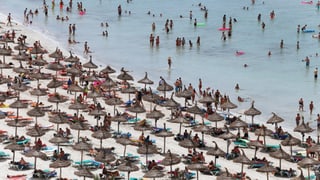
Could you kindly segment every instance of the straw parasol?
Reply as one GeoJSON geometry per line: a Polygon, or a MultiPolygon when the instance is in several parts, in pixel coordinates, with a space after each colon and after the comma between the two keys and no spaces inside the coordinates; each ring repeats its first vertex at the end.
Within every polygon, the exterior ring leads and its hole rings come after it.
{"type": "Polygon", "coordinates": [[[58,59],[63,58],[62,50],[61,52],[60,50],[57,46],[56,49],[56,50],[48,55],[51,59],[52,58],[58,59]]]}
{"type": "Polygon", "coordinates": [[[302,135],[302,143],[304,139],[303,140],[304,136],[304,133],[309,133],[314,131],[314,129],[313,129],[309,126],[309,122],[307,123],[304,122],[304,118],[302,118],[302,120],[301,124],[298,125],[298,126],[294,128],[294,132],[300,132],[302,135]]]}
{"type": "Polygon", "coordinates": [[[196,164],[191,164],[187,166],[188,169],[197,171],[197,180],[199,180],[199,171],[205,170],[209,168],[203,164],[199,163],[194,163],[196,164]]]}
{"type": "Polygon", "coordinates": [[[100,127],[100,129],[92,133],[92,137],[96,138],[100,140],[100,148],[102,148],[102,139],[106,139],[111,137],[113,135],[109,134],[111,133],[107,131],[102,129],[102,127],[100,127]]]}
{"type": "Polygon", "coordinates": [[[117,122],[118,126],[117,127],[117,133],[119,134],[120,133],[119,129],[121,121],[122,122],[127,122],[126,116],[125,118],[122,114],[121,116],[120,113],[116,113],[116,115],[111,118],[111,121],[116,122],[117,122]]]}
{"type": "Polygon", "coordinates": [[[63,82],[56,79],[58,78],[54,77],[53,77],[51,81],[47,84],[47,88],[51,88],[54,89],[54,93],[56,93],[56,88],[62,86],[63,84],[63,82]]]}
{"type": "Polygon", "coordinates": [[[164,127],[162,131],[158,133],[154,134],[159,137],[163,137],[164,139],[163,153],[167,152],[166,151],[166,139],[167,137],[171,137],[175,135],[174,134],[166,129],[166,123],[164,123],[164,127]]]}
{"type": "Polygon", "coordinates": [[[168,91],[172,91],[174,89],[173,86],[172,86],[168,84],[167,83],[164,79],[162,79],[163,83],[161,84],[159,84],[159,86],[157,88],[158,91],[160,91],[164,92],[164,98],[166,98],[166,92],[168,91]]]}
{"type": "Polygon", "coordinates": [[[252,100],[251,107],[243,113],[247,116],[251,116],[252,118],[252,126],[254,123],[254,116],[262,114],[261,113],[261,111],[260,111],[254,107],[254,100],[253,102],[252,100]]]}
{"type": "Polygon", "coordinates": [[[170,172],[172,172],[172,165],[179,164],[181,161],[181,159],[178,154],[171,153],[171,152],[169,149],[168,151],[165,155],[164,153],[165,156],[164,159],[159,163],[165,166],[170,166],[170,172]]]}
{"type": "Polygon", "coordinates": [[[124,156],[125,158],[126,150],[126,146],[128,145],[132,145],[132,141],[128,138],[117,138],[116,141],[116,143],[118,143],[124,146],[123,158],[124,156]]]}
{"type": "Polygon", "coordinates": [[[187,112],[190,113],[194,114],[194,121],[196,119],[196,115],[204,116],[202,115],[204,115],[204,111],[199,107],[197,105],[197,101],[194,106],[191,107],[186,109],[187,112]]]}
{"type": "Polygon", "coordinates": [[[36,158],[34,160],[34,170],[36,170],[37,158],[40,158],[44,160],[47,160],[48,158],[46,154],[40,151],[38,151],[33,149],[31,150],[30,150],[23,154],[28,157],[32,157],[36,158]]]}
{"type": "Polygon", "coordinates": [[[88,105],[77,101],[74,101],[76,102],[68,106],[70,107],[67,108],[74,110],[76,110],[76,115],[78,118],[79,112],[79,110],[83,110],[88,108],[88,105]]]}
{"type": "Polygon", "coordinates": [[[41,109],[38,105],[38,102],[35,107],[27,112],[27,115],[33,117],[35,117],[36,122],[34,123],[37,124],[37,119],[38,117],[42,117],[45,116],[45,112],[42,110],[41,109]]]}
{"type": "Polygon", "coordinates": [[[57,144],[57,148],[59,152],[60,147],[59,149],[61,143],[66,143],[70,141],[65,137],[57,136],[56,136],[50,139],[49,140],[50,143],[57,144]]]}
{"type": "Polygon", "coordinates": [[[302,143],[301,142],[299,139],[298,139],[294,137],[290,134],[289,134],[287,138],[282,141],[281,140],[281,145],[286,146],[290,146],[290,154],[292,157],[292,146],[294,146],[302,143]]]}
{"type": "Polygon", "coordinates": [[[215,127],[217,130],[217,122],[224,120],[224,117],[220,115],[216,112],[213,112],[213,114],[208,115],[206,119],[212,122],[215,122],[215,127]]]}
{"type": "Polygon", "coordinates": [[[52,103],[56,103],[56,111],[59,111],[59,103],[63,103],[67,101],[68,101],[68,97],[66,96],[60,95],[60,94],[55,92],[52,96],[50,96],[47,100],[52,103]]]}
{"type": "Polygon", "coordinates": [[[148,163],[148,155],[150,154],[154,154],[158,153],[158,149],[156,145],[150,144],[148,143],[150,142],[147,142],[145,143],[137,149],[137,152],[140,154],[144,154],[146,157],[146,166],[148,163]]]}
{"type": "Polygon", "coordinates": [[[49,118],[49,122],[51,122],[57,124],[57,132],[59,129],[59,124],[63,124],[68,122],[68,116],[67,118],[66,114],[62,113],[59,109],[58,113],[50,117],[49,118]]]}
{"type": "Polygon", "coordinates": [[[151,169],[151,170],[145,173],[143,177],[146,178],[154,178],[152,179],[160,178],[166,176],[164,175],[166,174],[161,171],[157,169],[151,169]]]}
{"type": "Polygon", "coordinates": [[[79,170],[74,172],[75,175],[82,177],[84,177],[84,180],[87,176],[89,178],[93,178],[94,176],[94,174],[87,168],[83,168],[79,169],[79,170]]]}
{"type": "Polygon", "coordinates": [[[45,131],[41,130],[38,126],[38,124],[34,124],[36,125],[32,128],[28,130],[27,131],[26,133],[28,136],[35,137],[35,142],[37,137],[41,137],[41,136],[45,135],[45,131]]]}
{"type": "Polygon", "coordinates": [[[256,158],[256,156],[258,148],[262,148],[266,146],[265,145],[261,143],[259,139],[261,137],[259,136],[258,135],[257,140],[248,142],[248,145],[249,147],[254,146],[255,148],[254,158],[256,158]]]}
{"type": "Polygon", "coordinates": [[[172,112],[174,108],[176,108],[181,105],[173,99],[173,96],[174,92],[173,94],[172,92],[171,97],[170,99],[166,99],[162,104],[159,104],[164,107],[171,108],[171,120],[173,117],[173,112],[172,112]]]}
{"type": "Polygon", "coordinates": [[[140,121],[134,125],[134,130],[141,131],[145,131],[152,130],[153,128],[145,119],[140,121]]]}
{"type": "Polygon", "coordinates": [[[92,147],[92,145],[86,142],[82,141],[79,141],[81,142],[78,142],[73,145],[73,149],[80,151],[81,151],[81,155],[80,168],[82,168],[83,158],[83,151],[87,151],[91,149],[92,147]]]}
{"type": "Polygon", "coordinates": [[[20,53],[22,50],[27,50],[31,47],[29,47],[23,43],[19,42],[18,45],[17,45],[13,47],[15,50],[19,50],[20,53]]]}
{"type": "Polygon", "coordinates": [[[267,173],[267,180],[269,180],[269,173],[272,172],[270,173],[275,172],[278,170],[276,168],[270,165],[268,164],[270,163],[265,163],[267,164],[257,169],[256,171],[261,172],[267,173]]]}
{"type": "Polygon", "coordinates": [[[240,134],[240,128],[244,127],[248,127],[248,124],[242,120],[241,121],[240,117],[237,117],[235,121],[234,121],[228,126],[231,128],[237,128],[238,130],[238,134],[240,134]]]}
{"type": "Polygon", "coordinates": [[[83,122],[77,121],[74,123],[70,124],[70,128],[74,130],[78,130],[77,141],[78,143],[80,139],[80,131],[83,130],[89,130],[90,126],[90,124],[83,122]]]}
{"type": "Polygon", "coordinates": [[[320,161],[318,161],[312,158],[308,157],[305,158],[303,158],[300,162],[299,160],[298,165],[304,168],[307,168],[308,170],[308,177],[310,180],[310,167],[312,167],[312,166],[320,164],[320,161]]]}
{"type": "Polygon", "coordinates": [[[281,146],[280,147],[279,149],[275,151],[270,153],[269,155],[272,157],[279,159],[279,167],[281,170],[281,160],[284,159],[290,159],[291,156],[283,150],[281,146]]]}
{"type": "Polygon", "coordinates": [[[115,73],[116,71],[108,65],[106,67],[100,71],[100,73],[104,73],[109,74],[115,73]]]}
{"type": "Polygon", "coordinates": [[[185,98],[185,107],[187,107],[187,99],[191,97],[193,93],[193,92],[189,90],[184,86],[184,90],[177,92],[176,91],[176,96],[179,97],[185,98]]]}
{"type": "Polygon", "coordinates": [[[273,133],[272,130],[268,129],[267,128],[265,125],[262,125],[261,128],[256,129],[255,131],[255,135],[259,136],[263,136],[264,140],[264,145],[268,144],[266,142],[266,136],[268,136],[272,134],[273,133]]]}
{"type": "Polygon", "coordinates": [[[215,147],[210,147],[207,152],[208,155],[212,155],[215,156],[215,164],[216,166],[216,161],[217,157],[225,157],[226,155],[226,153],[221,149],[220,149],[215,141],[211,141],[215,144],[215,147]]]}
{"type": "MultiPolygon", "coordinates": [[[[10,108],[15,108],[17,109],[15,121],[15,124],[18,125],[19,109],[24,109],[28,107],[28,104],[23,101],[19,99],[19,96],[18,99],[16,101],[9,105],[10,108]]],[[[15,136],[17,136],[17,127],[19,126],[16,126],[15,131],[15,136]]]]}
{"type": "Polygon", "coordinates": [[[101,150],[100,150],[96,156],[95,159],[96,161],[104,163],[109,163],[115,160],[116,160],[115,156],[112,154],[105,152],[107,151],[101,150]]]}
{"type": "Polygon", "coordinates": [[[146,118],[155,119],[155,127],[157,127],[157,121],[161,118],[165,116],[165,114],[164,114],[160,111],[156,109],[156,105],[153,110],[153,111],[146,113],[146,118]]]}
{"type": "Polygon", "coordinates": [[[204,121],[203,123],[192,128],[193,130],[193,131],[197,132],[201,132],[202,136],[202,141],[203,145],[205,144],[204,137],[204,133],[206,133],[212,130],[211,129],[209,126],[204,125],[204,121]]]}
{"type": "Polygon", "coordinates": [[[69,55],[70,53],[69,57],[65,58],[64,61],[67,62],[72,63],[76,63],[80,61],[80,60],[77,56],[73,56],[71,51],[69,51],[69,55]]]}
{"type": "Polygon", "coordinates": [[[121,93],[128,94],[129,103],[131,101],[130,94],[134,94],[138,91],[137,90],[135,87],[131,86],[130,87],[129,83],[127,88],[121,88],[121,93]]]}
{"type": "Polygon", "coordinates": [[[116,105],[120,105],[124,103],[121,99],[122,98],[115,97],[111,97],[113,98],[109,98],[105,100],[105,102],[107,105],[114,106],[114,114],[115,116],[116,105]]]}
{"type": "Polygon", "coordinates": [[[142,113],[146,112],[145,108],[143,106],[142,107],[140,103],[137,103],[133,104],[133,106],[130,106],[127,110],[131,112],[136,113],[135,121],[137,121],[138,120],[137,115],[138,113],[142,113]]]}
{"type": "Polygon", "coordinates": [[[149,92],[148,94],[144,94],[142,97],[143,100],[149,102],[150,104],[150,111],[152,111],[152,103],[156,103],[159,99],[160,101],[160,96],[152,92],[151,87],[149,87],[149,92]]]}
{"type": "Polygon", "coordinates": [[[28,74],[30,71],[22,66],[22,64],[20,60],[19,65],[18,67],[14,67],[13,70],[15,72],[20,74],[24,73],[22,74],[28,74]]]}
{"type": "Polygon", "coordinates": [[[139,167],[133,164],[129,161],[128,161],[124,163],[119,165],[118,168],[119,172],[120,171],[128,172],[128,179],[130,179],[130,173],[136,171],[140,170],[139,169],[139,167]]]}
{"type": "Polygon", "coordinates": [[[15,151],[23,151],[25,149],[24,145],[20,144],[17,144],[15,140],[13,143],[12,141],[12,143],[5,146],[4,149],[8,149],[12,151],[13,153],[13,157],[12,162],[15,162],[15,151]]]}
{"type": "Polygon", "coordinates": [[[225,140],[227,140],[227,155],[229,152],[229,143],[228,143],[230,139],[235,139],[237,136],[230,132],[228,127],[225,125],[224,126],[226,130],[227,131],[217,137],[224,139],[225,140]]]}
{"type": "Polygon", "coordinates": [[[90,58],[88,62],[87,62],[82,65],[84,68],[88,68],[90,72],[91,69],[96,69],[99,67],[97,65],[92,62],[92,56],[88,57],[90,58]]]}
{"type": "Polygon", "coordinates": [[[128,71],[124,70],[123,66],[121,69],[121,73],[116,77],[119,79],[125,81],[132,80],[133,82],[134,78],[129,74],[128,75],[128,71]]]}
{"type": "Polygon", "coordinates": [[[237,105],[236,105],[230,101],[229,96],[228,96],[226,101],[222,104],[221,103],[220,108],[225,109],[227,109],[228,112],[228,114],[230,109],[234,109],[237,108],[237,105]]]}
{"type": "Polygon", "coordinates": [[[65,70],[66,68],[65,66],[60,63],[60,61],[57,61],[50,63],[46,65],[46,69],[48,69],[56,72],[56,76],[55,74],[56,78],[58,74],[58,71],[65,70]]]}
{"type": "Polygon", "coordinates": [[[199,143],[196,142],[191,139],[192,130],[191,132],[190,130],[189,137],[190,138],[184,138],[181,142],[180,140],[179,145],[185,148],[191,149],[195,148],[199,146],[199,143]]]}
{"type": "Polygon", "coordinates": [[[277,129],[277,124],[282,122],[285,120],[283,118],[279,117],[276,113],[272,112],[272,114],[273,114],[271,118],[268,119],[266,123],[269,124],[275,124],[275,129],[277,129]]]}
{"type": "Polygon", "coordinates": [[[144,78],[143,78],[137,82],[145,85],[145,88],[144,88],[146,91],[146,85],[149,84],[149,85],[154,84],[154,82],[148,78],[148,74],[146,71],[145,74],[144,78]]]}
{"type": "Polygon", "coordinates": [[[175,123],[179,123],[180,124],[179,129],[179,135],[181,135],[182,123],[189,123],[189,121],[181,115],[181,116],[176,117],[178,118],[168,120],[168,122],[175,123]]]}
{"type": "Polygon", "coordinates": [[[244,164],[249,164],[253,163],[251,161],[246,155],[243,149],[241,149],[242,153],[239,157],[236,157],[233,161],[237,163],[241,163],[241,177],[243,176],[243,172],[244,164]]]}
{"type": "Polygon", "coordinates": [[[31,95],[37,96],[37,103],[39,103],[39,96],[44,96],[48,95],[47,90],[43,89],[41,89],[38,85],[38,88],[32,89],[30,92],[31,95]]]}
{"type": "Polygon", "coordinates": [[[62,179],[62,168],[67,167],[71,165],[71,162],[66,160],[57,159],[57,160],[49,164],[49,167],[52,168],[59,168],[60,170],[60,174],[59,172],[60,176],[59,174],[59,179],[62,179]]]}
{"type": "Polygon", "coordinates": [[[207,96],[202,96],[202,98],[198,100],[199,103],[206,104],[207,105],[213,103],[215,101],[211,95],[205,95],[207,96]]]}

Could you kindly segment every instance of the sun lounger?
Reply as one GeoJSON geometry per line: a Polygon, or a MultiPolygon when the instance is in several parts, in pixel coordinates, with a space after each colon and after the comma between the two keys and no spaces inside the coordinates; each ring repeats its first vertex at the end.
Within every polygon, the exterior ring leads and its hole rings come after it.
{"type": "Polygon", "coordinates": [[[50,171],[52,170],[44,169],[46,170],[35,170],[32,176],[34,178],[47,179],[52,178],[57,176],[57,172],[54,170],[50,171]]]}
{"type": "Polygon", "coordinates": [[[31,141],[29,140],[31,139],[27,138],[21,141],[17,141],[16,144],[21,145],[27,144],[27,143],[31,141]]]}
{"type": "MultiPolygon", "coordinates": [[[[85,168],[96,169],[101,168],[103,167],[103,163],[97,162],[99,161],[91,160],[83,160],[82,162],[82,166],[87,167],[85,168]]],[[[75,167],[79,167],[81,165],[81,161],[77,161],[75,162],[74,162],[73,166],[75,167]]]]}
{"type": "Polygon", "coordinates": [[[25,165],[20,165],[20,163],[18,162],[12,162],[12,160],[9,164],[10,169],[19,170],[28,170],[33,168],[33,164],[32,163],[28,163],[25,165]]]}
{"type": "Polygon", "coordinates": [[[0,159],[9,159],[10,158],[10,154],[7,153],[3,151],[0,151],[0,159]]]}
{"type": "Polygon", "coordinates": [[[250,141],[246,139],[238,138],[240,139],[238,139],[235,141],[234,142],[235,145],[240,147],[241,148],[248,148],[248,144],[250,141]]]}
{"type": "Polygon", "coordinates": [[[23,174],[19,175],[7,175],[7,179],[10,180],[26,180],[27,175],[23,174]]]}

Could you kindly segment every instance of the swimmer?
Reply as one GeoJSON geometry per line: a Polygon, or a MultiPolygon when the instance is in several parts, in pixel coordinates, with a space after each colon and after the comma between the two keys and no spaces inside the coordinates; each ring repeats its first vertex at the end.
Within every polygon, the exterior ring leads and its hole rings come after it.
{"type": "Polygon", "coordinates": [[[235,90],[240,90],[240,89],[238,82],[235,86],[235,90]]]}
{"type": "Polygon", "coordinates": [[[168,58],[168,66],[170,70],[171,68],[172,61],[170,55],[168,58]]]}
{"type": "Polygon", "coordinates": [[[246,64],[243,65],[245,68],[249,66],[246,64]]]}
{"type": "Polygon", "coordinates": [[[272,54],[270,50],[268,53],[268,56],[271,56],[272,54]]]}

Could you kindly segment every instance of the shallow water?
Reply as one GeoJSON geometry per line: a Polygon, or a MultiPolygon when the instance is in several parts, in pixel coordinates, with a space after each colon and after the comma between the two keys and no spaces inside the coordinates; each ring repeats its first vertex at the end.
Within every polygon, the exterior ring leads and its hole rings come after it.
{"type": "MultiPolygon", "coordinates": [[[[124,1],[98,0],[82,0],[83,4],[87,11],[86,15],[80,16],[76,10],[76,1],[74,1],[72,13],[67,13],[56,5],[53,9],[49,6],[49,17],[45,18],[41,10],[42,1],[24,0],[4,0],[0,8],[0,12],[5,15],[11,12],[15,21],[23,22],[23,10],[39,8],[40,14],[32,19],[33,24],[28,26],[50,39],[55,41],[54,46],[70,50],[83,57],[83,62],[87,62],[88,56],[83,55],[83,42],[88,41],[92,54],[94,62],[102,66],[109,65],[118,69],[125,66],[134,76],[138,80],[144,76],[144,72],[149,72],[149,77],[156,82],[162,75],[168,82],[173,83],[177,77],[181,77],[186,85],[191,82],[197,88],[198,79],[202,78],[204,87],[211,87],[229,95],[232,101],[239,105],[238,111],[249,108],[249,102],[239,104],[236,100],[236,96],[247,97],[255,100],[256,107],[262,111],[262,115],[257,118],[257,122],[263,122],[271,116],[271,112],[275,112],[287,121],[282,124],[289,130],[295,126],[294,120],[298,107],[298,101],[301,96],[305,101],[305,109],[308,109],[309,102],[313,99],[315,106],[315,112],[311,118],[308,112],[304,113],[307,121],[315,119],[320,104],[318,100],[319,94],[319,80],[314,80],[313,75],[314,68],[319,66],[319,58],[314,56],[319,47],[319,41],[311,37],[312,33],[296,33],[297,24],[306,25],[317,33],[319,12],[314,5],[301,4],[298,0],[283,0],[256,1],[255,5],[251,5],[251,1],[247,0],[212,1],[202,2],[209,10],[208,19],[204,19],[203,13],[197,5],[201,1],[157,0],[141,0],[128,3],[124,1]],[[217,30],[221,26],[223,13],[228,17],[236,18],[238,22],[233,24],[233,36],[224,42],[221,38],[221,32],[217,30]],[[68,34],[68,27],[69,23],[77,25],[75,38],[80,44],[71,46],[67,44],[68,34]],[[152,21],[156,23],[156,30],[153,35],[160,35],[160,47],[150,47],[149,42],[152,21]],[[192,39],[193,47],[185,46],[184,48],[175,46],[176,37],[185,37],[187,41],[192,39]],[[166,19],[172,19],[174,23],[173,30],[167,35],[163,29],[166,19]],[[195,19],[206,25],[194,27],[193,22],[188,19],[190,9],[195,19]],[[108,22],[109,37],[103,37],[101,32],[107,28],[99,26],[101,22],[108,22]],[[118,18],[117,7],[121,3],[123,11],[131,11],[131,16],[127,13],[118,18]],[[257,19],[258,13],[262,13],[262,21],[266,23],[266,27],[263,31],[257,19]],[[55,20],[56,15],[71,17],[67,23],[55,20]],[[310,56],[311,66],[307,69],[302,61],[306,56],[310,56]],[[172,69],[168,71],[167,62],[168,55],[172,57],[172,69]],[[270,21],[269,14],[273,9],[277,17],[270,21]],[[234,56],[237,49],[246,52],[241,56],[234,56]],[[234,92],[235,83],[240,83],[240,92],[234,92]],[[201,45],[197,48],[196,41],[197,36],[201,36],[201,45]],[[279,48],[281,38],[284,40],[284,49],[279,48]],[[296,41],[300,41],[300,49],[296,50],[296,41]],[[272,51],[272,57],[267,56],[268,50],[272,51]],[[156,16],[147,15],[148,10],[156,16]],[[249,68],[243,68],[243,64],[248,64],[249,68]],[[242,10],[245,5],[250,10],[242,10]],[[181,14],[186,18],[178,18],[181,14]]],[[[47,1],[47,5],[51,6],[51,1],[47,1]]]]}

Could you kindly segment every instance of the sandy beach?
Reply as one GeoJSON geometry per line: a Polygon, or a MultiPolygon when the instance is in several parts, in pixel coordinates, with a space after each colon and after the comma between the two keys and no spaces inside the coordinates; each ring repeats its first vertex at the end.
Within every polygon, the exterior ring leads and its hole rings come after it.
{"type": "MultiPolygon", "coordinates": [[[[42,47],[49,52],[43,55],[43,59],[53,63],[56,60],[47,56],[55,51],[58,45],[53,42],[49,42],[42,37],[23,25],[14,23],[12,27],[1,24],[0,30],[4,32],[14,29],[18,29],[15,36],[18,37],[22,34],[27,36],[26,45],[32,47],[35,41],[40,42],[42,47]]],[[[45,116],[37,118],[39,126],[48,127],[54,126],[50,130],[40,137],[43,143],[51,147],[57,147],[48,141],[56,135],[56,124],[49,122],[49,117],[56,108],[56,104],[48,102],[48,98],[55,90],[50,88],[47,95],[43,96],[39,96],[39,102],[43,102],[43,106],[48,106],[49,110],[45,112],[45,116]]],[[[32,178],[33,173],[33,169],[25,170],[15,170],[11,168],[9,164],[12,159],[13,153],[5,148],[8,144],[8,140],[3,140],[7,143],[0,143],[0,151],[10,154],[10,158],[0,162],[0,168],[4,172],[0,174],[0,179],[6,179],[8,175],[26,175],[26,179],[32,178]]],[[[71,146],[61,146],[65,152],[70,154],[71,165],[62,169],[62,177],[69,179],[83,179],[73,173],[78,170],[74,165],[76,161],[80,161],[81,152],[76,150],[71,146]]],[[[19,93],[21,100],[27,100],[29,107],[19,109],[19,116],[25,117],[29,117],[27,113],[33,108],[31,103],[37,101],[37,97],[30,94],[31,89],[37,88],[37,81],[33,79],[28,81],[27,86],[31,87],[30,89],[19,93]]],[[[175,135],[179,133],[179,124],[168,122],[171,117],[171,109],[158,105],[155,107],[165,115],[157,121],[157,127],[163,127],[165,122],[167,128],[175,135]]],[[[141,165],[145,163],[146,156],[137,153],[138,146],[127,145],[126,152],[134,156],[139,156],[139,161],[135,164],[141,169],[130,173],[130,177],[140,179],[148,179],[143,177],[145,173],[141,165]]],[[[59,103],[59,109],[72,117],[77,111],[69,108],[76,93],[69,94],[62,86],[56,88],[56,93],[68,97],[68,101],[63,103],[59,103]]],[[[222,172],[227,168],[230,173],[235,174],[241,172],[241,163],[237,163],[224,157],[218,157],[217,162],[222,172]]],[[[118,160],[123,154],[124,146],[115,142],[117,138],[110,137],[102,140],[102,147],[107,148],[114,147],[113,153],[118,160]]],[[[188,148],[183,147],[171,136],[166,139],[166,149],[181,156],[188,154],[188,148]]],[[[204,138],[206,147],[214,147],[214,140],[223,151],[227,151],[227,141],[221,138],[215,137],[206,132],[204,138]]],[[[123,134],[127,133],[131,134],[131,139],[137,140],[141,134],[141,131],[134,130],[133,123],[120,123],[120,130],[123,134]]],[[[248,177],[247,179],[267,179],[266,173],[257,172],[255,168],[249,168],[250,165],[244,165],[244,171],[248,177]]],[[[92,137],[93,130],[85,130],[80,132],[80,136],[89,138],[93,148],[100,148],[100,140],[92,137]]],[[[150,136],[150,138],[157,147],[163,149],[164,142],[162,137],[157,136],[149,130],[144,132],[144,136],[150,136]]],[[[296,171],[296,175],[300,176],[299,164],[285,160],[281,160],[281,169],[292,169],[296,171]]],[[[269,153],[263,152],[257,151],[257,157],[261,159],[266,158],[272,166],[279,167],[279,160],[270,156],[269,153]]],[[[143,103],[146,113],[137,113],[138,119],[145,120],[153,126],[155,121],[145,116],[150,110],[150,103],[143,100],[143,103]]],[[[29,138],[32,146],[34,146],[34,138],[27,135],[27,127],[34,126],[35,118],[32,116],[32,123],[25,127],[17,127],[17,134],[29,138]]],[[[8,116],[0,120],[0,130],[7,131],[8,136],[14,136],[15,128],[7,125],[8,116]]],[[[18,99],[16,98],[5,100],[3,108],[0,108],[2,112],[13,112],[13,116],[17,115],[16,108],[7,107],[18,99]]],[[[56,170],[59,178],[59,169],[50,168],[49,165],[53,161],[37,159],[37,169],[45,169],[56,170]]],[[[104,108],[104,111],[113,115],[114,107],[106,104],[105,101],[108,97],[98,97],[96,101],[104,108]]],[[[88,110],[79,110],[79,115],[83,115],[84,119],[92,126],[97,125],[97,120],[92,116],[88,114],[88,110]]],[[[230,110],[231,116],[240,117],[244,121],[249,124],[251,123],[251,117],[240,113],[236,108],[230,110]]],[[[208,148],[197,148],[196,152],[205,154],[205,167],[211,161],[215,161],[215,156],[207,155],[208,148]]],[[[27,157],[21,153],[23,151],[15,151],[15,160],[18,161],[23,157],[27,162],[34,163],[34,157],[27,157]]],[[[144,77],[133,77],[135,81],[127,81],[133,86],[140,90],[144,88],[144,85],[137,82],[144,77]]],[[[199,123],[203,122],[211,128],[215,127],[215,123],[196,115],[195,120],[199,123]]],[[[277,147],[282,141],[266,136],[266,144],[272,146],[277,147]]],[[[108,75],[114,80],[118,82],[117,90],[121,87],[121,80],[117,78],[121,73],[120,69],[116,69],[116,73],[108,75]]],[[[251,160],[255,154],[255,149],[251,147],[247,148],[242,148],[246,156],[251,160]]],[[[9,76],[13,77],[20,75],[16,73],[12,69],[2,69],[2,76],[5,77],[9,76]]],[[[148,159],[159,162],[165,157],[159,153],[148,155],[148,159]]],[[[191,137],[197,133],[201,140],[201,132],[194,132],[192,128],[186,124],[183,124],[182,131],[192,132],[191,137]]],[[[12,63],[14,67],[19,67],[19,61],[13,59],[12,56],[5,56],[5,63],[12,63]]],[[[130,112],[127,107],[120,106],[116,106],[117,110],[122,113],[127,113],[134,117],[136,113],[130,112]]],[[[282,127],[284,131],[289,133],[296,138],[301,139],[301,134],[285,127],[282,127]]],[[[117,96],[125,102],[129,100],[128,95],[115,90],[117,96]]],[[[215,179],[219,176],[209,175],[199,173],[199,179],[215,179]]],[[[206,106],[200,103],[190,103],[186,109],[197,106],[206,111],[206,106]]],[[[40,88],[47,88],[48,83],[53,79],[39,80],[40,88]]],[[[163,171],[166,176],[156,179],[170,179],[168,172],[171,168],[165,165],[163,171]]],[[[118,127],[116,122],[111,122],[110,134],[116,133],[118,127]]],[[[42,73],[47,73],[55,76],[57,72],[47,69],[45,65],[41,70],[42,73]]],[[[173,169],[179,168],[182,170],[189,165],[182,162],[173,166],[173,169]]],[[[95,158],[89,155],[88,151],[83,152],[83,160],[91,160],[95,158]]],[[[249,141],[258,139],[255,133],[250,131],[248,134],[249,141]]],[[[225,117],[228,111],[220,109],[220,103],[216,112],[225,117]]],[[[306,148],[299,146],[293,146],[294,152],[303,152],[306,148]]],[[[57,79],[62,80],[66,84],[69,77],[58,74],[57,79]]],[[[173,95],[173,99],[184,106],[184,98],[180,98],[173,95]]],[[[91,170],[94,175],[99,175],[102,171],[102,167],[91,170]]],[[[71,129],[74,141],[73,144],[77,141],[77,135],[78,131],[71,129]]],[[[1,92],[5,92],[8,90],[7,83],[0,85],[1,92]]],[[[225,120],[217,122],[217,126],[224,130],[225,120]]],[[[69,52],[64,49],[60,49],[64,57],[69,57],[69,52]]],[[[229,148],[229,153],[236,146],[233,138],[229,148]]],[[[285,152],[290,153],[290,146],[280,146],[285,152]]],[[[90,97],[85,100],[88,105],[96,103],[90,97]]],[[[58,126],[64,130],[71,125],[65,123],[58,126]]],[[[263,124],[269,129],[274,131],[274,124],[267,124],[263,124]]],[[[269,173],[270,179],[284,179],[279,177],[274,176],[274,173],[269,173]]],[[[17,38],[13,43],[9,42],[8,45],[12,48],[17,45],[17,38]]],[[[127,180],[127,172],[120,171],[120,175],[127,180]]],[[[307,168],[302,168],[304,176],[308,175],[307,168]]],[[[100,67],[93,70],[98,73],[105,67],[100,67]]],[[[23,61],[22,66],[28,69],[27,61],[23,61]]],[[[229,129],[233,134],[237,134],[238,129],[229,129]]],[[[168,98],[175,91],[165,92],[168,98]]],[[[245,102],[248,110],[251,106],[251,102],[245,102]]],[[[157,94],[163,96],[163,93],[153,89],[157,94]]],[[[157,79],[152,79],[156,85],[160,81],[157,79]]],[[[12,55],[17,55],[18,51],[14,49],[12,55]]],[[[69,65],[61,59],[60,63],[64,65],[69,65]]],[[[220,92],[223,94],[231,94],[235,92],[220,92]]],[[[82,65],[89,61],[87,60],[81,60],[82,65]]],[[[2,17],[0,22],[5,22],[6,18],[2,17]]],[[[231,102],[236,102],[238,99],[230,99],[231,102]]],[[[98,123],[103,122],[104,115],[98,123]]],[[[182,115],[186,115],[186,111],[182,111],[182,115]]],[[[132,94],[130,99],[134,99],[134,94],[132,94]]],[[[243,132],[241,127],[241,136],[243,136],[243,132]]],[[[203,97],[197,97],[197,101],[203,97]]],[[[80,79],[76,77],[77,83],[80,79]]],[[[307,132],[304,139],[308,137],[307,132]]],[[[196,171],[189,170],[191,172],[196,173],[196,171]]],[[[95,63],[94,58],[91,62],[95,63]]],[[[125,66],[124,69],[130,69],[125,66]]],[[[35,65],[33,68],[38,69],[35,65]]],[[[311,174],[315,175],[312,170],[311,174]]],[[[35,69],[33,73],[37,73],[35,69]]],[[[255,118],[259,118],[258,114],[255,118]]],[[[261,136],[259,140],[263,139],[261,136]]]]}

